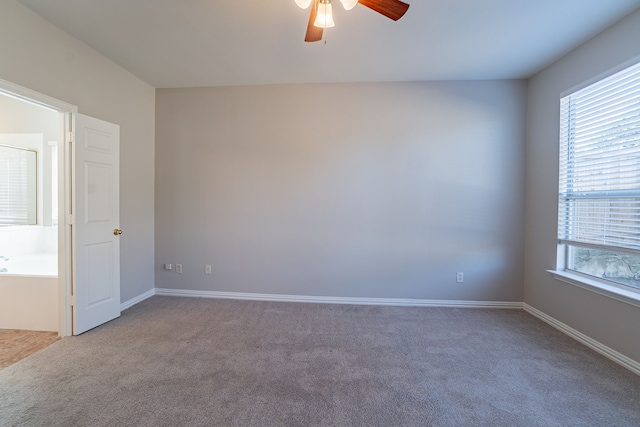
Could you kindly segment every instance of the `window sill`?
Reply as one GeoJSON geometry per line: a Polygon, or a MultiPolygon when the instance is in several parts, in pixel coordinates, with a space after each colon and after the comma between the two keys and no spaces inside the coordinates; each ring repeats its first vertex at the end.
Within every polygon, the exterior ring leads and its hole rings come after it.
{"type": "Polygon", "coordinates": [[[640,292],[636,292],[631,290],[627,290],[608,283],[602,280],[591,278],[578,274],[566,271],[552,270],[546,270],[556,279],[568,283],[613,299],[638,307],[640,307],[640,292]]]}
{"type": "Polygon", "coordinates": [[[27,225],[1,225],[0,223],[0,232],[5,231],[13,231],[18,230],[33,229],[41,226],[39,224],[27,225]]]}

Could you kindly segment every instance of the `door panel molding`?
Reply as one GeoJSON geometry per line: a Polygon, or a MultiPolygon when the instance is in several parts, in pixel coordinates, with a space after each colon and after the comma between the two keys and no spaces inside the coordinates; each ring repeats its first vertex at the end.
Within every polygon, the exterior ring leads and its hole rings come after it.
{"type": "Polygon", "coordinates": [[[75,144],[73,144],[73,177],[72,204],[74,223],[71,227],[72,231],[74,252],[73,263],[74,279],[73,334],[77,335],[120,316],[120,236],[112,231],[120,228],[119,219],[119,126],[114,124],[77,113],[74,117],[75,131],[75,144]]]}

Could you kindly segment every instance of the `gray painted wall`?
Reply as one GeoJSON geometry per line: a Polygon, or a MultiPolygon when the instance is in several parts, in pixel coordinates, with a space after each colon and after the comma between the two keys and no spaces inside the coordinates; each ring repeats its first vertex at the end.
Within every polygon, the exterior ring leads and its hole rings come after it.
{"type": "Polygon", "coordinates": [[[507,301],[522,301],[523,275],[525,97],[527,84],[522,81],[292,85],[157,90],[156,100],[156,286],[162,288],[318,296],[507,301]],[[183,274],[162,270],[162,263],[183,263],[183,274]],[[455,271],[465,272],[465,283],[455,283],[455,271]],[[204,264],[213,264],[213,275],[204,276],[204,264]]]}
{"type": "Polygon", "coordinates": [[[126,301],[154,288],[153,250],[154,232],[154,131],[155,89],[137,78],[76,39],[70,36],[12,0],[2,0],[0,6],[0,78],[78,106],[79,112],[121,125],[121,156],[120,160],[121,182],[121,227],[124,231],[121,242],[121,300],[126,301]]]}
{"type": "Polygon", "coordinates": [[[526,229],[525,302],[598,341],[640,362],[640,309],[553,279],[546,270],[555,268],[556,256],[557,188],[558,168],[559,112],[559,94],[633,59],[640,60],[640,10],[580,47],[535,76],[529,81],[528,94],[528,137],[526,153],[526,229]]]}

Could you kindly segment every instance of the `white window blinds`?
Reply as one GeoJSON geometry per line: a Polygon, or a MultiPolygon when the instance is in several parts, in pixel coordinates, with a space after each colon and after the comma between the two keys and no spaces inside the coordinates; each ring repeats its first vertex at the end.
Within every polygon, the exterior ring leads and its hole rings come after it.
{"type": "Polygon", "coordinates": [[[0,146],[0,224],[7,225],[27,225],[36,223],[36,214],[37,169],[36,151],[6,146],[0,146]]]}
{"type": "Polygon", "coordinates": [[[558,238],[560,243],[623,252],[640,253],[640,63],[561,99],[561,117],[558,238]]]}

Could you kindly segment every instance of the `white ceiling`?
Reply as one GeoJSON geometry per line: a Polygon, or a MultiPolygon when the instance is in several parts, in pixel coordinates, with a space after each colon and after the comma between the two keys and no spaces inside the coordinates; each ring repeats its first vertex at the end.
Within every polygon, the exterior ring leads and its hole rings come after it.
{"type": "Polygon", "coordinates": [[[411,5],[406,15],[396,23],[361,5],[347,12],[334,0],[335,27],[326,32],[328,42],[307,43],[303,42],[309,11],[298,8],[292,0],[17,0],[41,16],[92,47],[153,86],[159,88],[293,83],[495,79],[527,78],[639,7],[640,0],[407,0],[411,5]]]}

